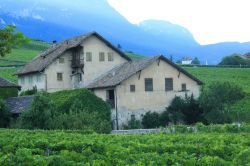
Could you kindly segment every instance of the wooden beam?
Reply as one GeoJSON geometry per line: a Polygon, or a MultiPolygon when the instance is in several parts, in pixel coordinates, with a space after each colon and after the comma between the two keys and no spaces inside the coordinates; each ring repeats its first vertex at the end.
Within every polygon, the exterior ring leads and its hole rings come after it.
{"type": "Polygon", "coordinates": [[[138,80],[140,80],[141,70],[139,71],[138,80]]]}
{"type": "Polygon", "coordinates": [[[157,64],[158,62],[158,67],[160,63],[160,60],[159,58],[157,64]]]}

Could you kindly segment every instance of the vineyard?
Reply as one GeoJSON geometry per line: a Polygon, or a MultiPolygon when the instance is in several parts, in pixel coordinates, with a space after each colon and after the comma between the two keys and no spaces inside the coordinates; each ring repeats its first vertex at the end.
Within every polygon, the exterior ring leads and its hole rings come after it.
{"type": "Polygon", "coordinates": [[[205,132],[191,133],[176,133],[168,134],[164,133],[156,134],[132,135],[94,134],[87,134],[80,131],[48,131],[36,130],[32,131],[26,130],[0,129],[0,165],[88,165],[191,165],[189,166],[198,165],[227,165],[245,165],[250,164],[250,136],[248,132],[241,132],[237,133],[233,132],[217,132],[209,133],[205,132]]]}

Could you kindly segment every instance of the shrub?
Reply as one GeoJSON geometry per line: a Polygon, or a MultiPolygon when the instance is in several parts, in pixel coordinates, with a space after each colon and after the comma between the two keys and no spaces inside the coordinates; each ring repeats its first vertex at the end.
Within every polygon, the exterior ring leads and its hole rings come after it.
{"type": "Polygon", "coordinates": [[[70,90],[57,92],[49,94],[42,92],[38,93],[34,98],[31,108],[27,111],[22,114],[20,118],[21,120],[21,127],[26,128],[32,129],[36,128],[45,129],[67,129],[93,131],[100,133],[109,133],[111,130],[111,114],[110,107],[101,99],[97,97],[92,93],[86,89],[82,90],[78,89],[79,90],[70,90]]]}
{"type": "Polygon", "coordinates": [[[123,128],[126,129],[137,129],[142,128],[141,121],[140,120],[136,120],[135,116],[133,115],[131,115],[131,119],[129,120],[127,125],[123,125],[123,128]]]}
{"type": "Polygon", "coordinates": [[[0,99],[0,128],[3,128],[8,127],[11,120],[11,113],[8,111],[6,106],[5,105],[4,101],[0,99]]]}
{"type": "Polygon", "coordinates": [[[173,123],[175,124],[180,123],[190,124],[194,124],[202,121],[202,109],[199,105],[198,101],[194,99],[193,94],[189,97],[187,96],[184,98],[178,97],[178,96],[173,99],[170,105],[167,109],[166,114],[168,114],[169,120],[173,123]]]}
{"type": "Polygon", "coordinates": [[[183,121],[183,116],[182,111],[185,105],[184,100],[180,97],[178,96],[174,98],[171,103],[167,109],[167,113],[169,118],[172,123],[177,124],[179,122],[183,121]]]}
{"type": "Polygon", "coordinates": [[[142,120],[142,124],[144,128],[156,128],[160,126],[161,125],[160,122],[160,114],[156,112],[149,112],[151,111],[147,112],[143,117],[142,120]]]}
{"type": "Polygon", "coordinates": [[[23,91],[18,95],[22,96],[26,96],[35,95],[37,92],[37,88],[35,85],[33,88],[29,90],[23,91]]]}
{"type": "Polygon", "coordinates": [[[18,96],[18,89],[16,88],[0,88],[0,99],[6,99],[10,97],[14,97],[18,96]]]}
{"type": "Polygon", "coordinates": [[[39,128],[40,129],[50,129],[50,127],[52,120],[52,114],[53,106],[49,97],[47,93],[43,92],[42,93],[38,93],[34,98],[31,106],[28,110],[21,114],[20,118],[21,120],[21,126],[22,128],[35,129],[39,128]]]}
{"type": "Polygon", "coordinates": [[[207,123],[222,123],[231,122],[230,117],[230,111],[229,111],[225,109],[225,105],[229,105],[233,104],[243,98],[245,94],[244,93],[242,89],[238,86],[234,84],[227,82],[214,82],[207,87],[202,90],[199,100],[200,105],[203,109],[204,111],[204,115],[203,115],[207,123]]]}
{"type": "Polygon", "coordinates": [[[65,127],[65,125],[75,126],[67,129],[84,129],[80,125],[85,123],[84,128],[86,128],[92,129],[97,132],[102,132],[106,133],[111,131],[111,110],[108,104],[88,90],[86,89],[79,89],[77,90],[68,90],[57,92],[50,94],[50,96],[54,103],[56,108],[57,112],[61,114],[63,113],[62,118],[64,117],[64,122],[69,124],[64,124],[65,127]],[[78,128],[75,122],[75,125],[71,124],[74,122],[68,122],[70,121],[66,119],[72,118],[74,119],[78,117],[79,121],[77,121],[78,125],[78,128]],[[70,117],[65,117],[68,116],[70,117]],[[86,116],[85,118],[83,117],[86,116]]]}
{"type": "Polygon", "coordinates": [[[235,54],[228,56],[224,57],[220,63],[218,64],[221,65],[250,65],[250,61],[246,59],[244,59],[240,56],[242,55],[236,54],[235,54]]]}

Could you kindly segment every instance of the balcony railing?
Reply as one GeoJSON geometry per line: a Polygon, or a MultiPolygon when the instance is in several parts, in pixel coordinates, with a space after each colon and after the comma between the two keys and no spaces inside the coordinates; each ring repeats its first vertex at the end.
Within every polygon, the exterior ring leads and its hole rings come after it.
{"type": "Polygon", "coordinates": [[[73,61],[72,59],[71,67],[74,68],[80,68],[84,66],[84,60],[82,59],[77,59],[79,60],[74,59],[73,61]]]}

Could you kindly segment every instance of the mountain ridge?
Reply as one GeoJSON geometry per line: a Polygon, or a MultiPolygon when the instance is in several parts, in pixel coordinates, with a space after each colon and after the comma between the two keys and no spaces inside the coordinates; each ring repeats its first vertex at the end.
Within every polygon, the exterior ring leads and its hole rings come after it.
{"type": "Polygon", "coordinates": [[[72,2],[69,2],[65,0],[55,0],[52,2],[48,0],[36,0],[35,2],[31,0],[19,0],[17,3],[10,0],[2,0],[0,8],[0,27],[9,24],[15,24],[19,30],[29,37],[49,41],[57,40],[61,41],[67,38],[87,33],[92,31],[96,31],[113,43],[115,45],[121,45],[124,51],[131,51],[148,56],[149,55],[157,55],[162,54],[168,57],[172,56],[176,60],[186,56],[198,57],[203,63],[207,61],[211,64],[215,64],[219,62],[222,57],[236,52],[239,53],[245,53],[250,51],[250,42],[243,43],[233,42],[227,42],[204,45],[200,45],[194,38],[191,32],[184,27],[166,21],[158,20],[146,20],[137,25],[132,24],[117,11],[105,0],[76,0],[72,2]]]}

